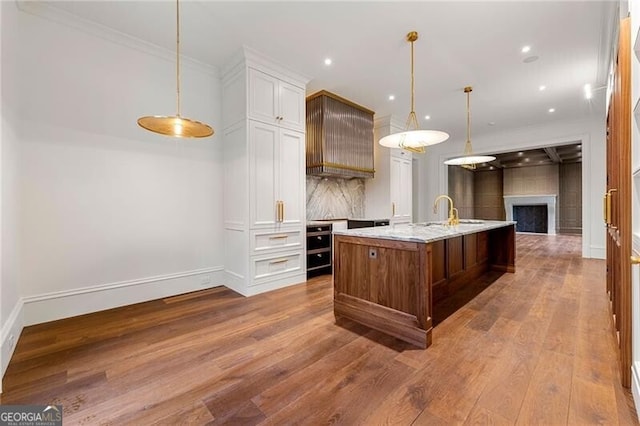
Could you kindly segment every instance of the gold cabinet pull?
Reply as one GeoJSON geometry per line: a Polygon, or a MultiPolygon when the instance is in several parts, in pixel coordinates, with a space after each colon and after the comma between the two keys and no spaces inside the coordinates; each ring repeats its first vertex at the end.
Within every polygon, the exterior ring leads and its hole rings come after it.
{"type": "Polygon", "coordinates": [[[288,259],[284,258],[285,259],[280,259],[274,260],[269,262],[269,264],[278,264],[287,262],[288,259]]]}
{"type": "Polygon", "coordinates": [[[276,235],[274,236],[270,236],[269,239],[274,239],[272,240],[279,239],[285,239],[289,236],[285,235],[276,235]]]}
{"type": "Polygon", "coordinates": [[[632,265],[635,265],[640,264],[640,257],[631,255],[633,256],[630,256],[630,260],[632,265]]]}
{"type": "Polygon", "coordinates": [[[608,226],[608,207],[607,209],[608,201],[608,195],[606,192],[603,197],[603,220],[606,226],[607,224],[608,226]]]}
{"type": "Polygon", "coordinates": [[[280,201],[281,205],[281,222],[284,222],[285,218],[285,208],[284,201],[280,201]]]}
{"type": "Polygon", "coordinates": [[[612,227],[612,228],[616,229],[618,228],[612,226],[612,194],[613,192],[617,192],[617,189],[609,189],[606,194],[605,196],[606,200],[606,205],[605,209],[606,213],[606,223],[608,227],[612,227]]]}
{"type": "Polygon", "coordinates": [[[284,208],[283,203],[281,200],[277,200],[276,203],[276,222],[283,222],[284,218],[284,208]]]}

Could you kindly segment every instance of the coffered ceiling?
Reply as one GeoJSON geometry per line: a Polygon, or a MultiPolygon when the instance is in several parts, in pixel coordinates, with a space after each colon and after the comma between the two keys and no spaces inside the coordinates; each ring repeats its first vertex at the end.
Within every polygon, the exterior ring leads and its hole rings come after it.
{"type": "Polygon", "coordinates": [[[559,164],[582,163],[582,145],[579,143],[570,144],[543,148],[494,154],[496,160],[490,162],[477,165],[476,171],[493,170],[501,168],[509,168],[559,164]]]}
{"type": "MultiPolygon", "coordinates": [[[[618,1],[508,1],[384,2],[306,2],[182,1],[181,6],[182,31],[181,44],[184,55],[221,69],[242,45],[248,46],[309,77],[308,93],[326,89],[373,110],[380,116],[392,114],[404,121],[410,111],[409,44],[404,40],[408,31],[415,30],[421,35],[415,45],[416,111],[422,127],[443,130],[451,134],[451,141],[464,140],[466,129],[466,112],[464,86],[473,85],[472,108],[472,135],[479,135],[559,120],[566,120],[605,115],[605,91],[618,1]],[[594,97],[586,101],[583,91],[584,84],[592,84],[594,97]],[[330,67],[324,64],[326,58],[333,59],[330,67]],[[529,52],[522,52],[523,46],[529,46],[529,52]]],[[[171,51],[175,50],[175,3],[171,1],[52,1],[42,5],[148,42],[171,51]]],[[[158,73],[174,74],[174,68],[168,64],[167,69],[157,69],[158,73]]]]}

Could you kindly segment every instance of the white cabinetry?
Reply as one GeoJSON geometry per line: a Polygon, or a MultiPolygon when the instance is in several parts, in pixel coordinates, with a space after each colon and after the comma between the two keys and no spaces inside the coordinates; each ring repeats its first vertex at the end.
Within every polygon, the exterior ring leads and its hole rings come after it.
{"type": "Polygon", "coordinates": [[[305,94],[304,89],[253,68],[249,68],[249,118],[297,130],[304,131],[305,125],[305,94]]]}
{"type": "Polygon", "coordinates": [[[224,189],[225,271],[227,287],[247,296],[306,281],[306,268],[304,230],[306,213],[305,186],[305,167],[304,98],[306,78],[296,75],[245,48],[242,56],[223,72],[223,119],[224,189]]]}
{"type": "Polygon", "coordinates": [[[393,119],[389,116],[378,118],[374,122],[374,156],[376,173],[374,178],[365,181],[365,217],[381,219],[391,218],[394,223],[408,223],[412,221],[412,153],[398,149],[390,149],[379,145],[378,141],[386,135],[403,130],[403,125],[393,119]]]}

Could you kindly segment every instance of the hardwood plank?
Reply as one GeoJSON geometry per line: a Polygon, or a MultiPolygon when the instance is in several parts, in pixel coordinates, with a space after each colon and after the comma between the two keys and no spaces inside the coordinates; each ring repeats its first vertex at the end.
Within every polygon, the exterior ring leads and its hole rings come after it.
{"type": "Polygon", "coordinates": [[[517,424],[554,424],[560,422],[567,424],[571,389],[572,369],[572,360],[570,356],[543,349],[533,374],[517,420],[517,424]]]}
{"type": "Polygon", "coordinates": [[[630,393],[621,386],[607,296],[602,289],[605,278],[604,261],[580,258],[581,237],[518,235],[518,270],[513,274],[486,273],[473,284],[479,290],[471,300],[463,300],[433,329],[434,343],[425,351],[348,320],[336,321],[333,314],[333,288],[331,276],[321,276],[301,284],[247,299],[225,288],[207,290],[30,327],[23,331],[3,382],[2,404],[61,403],[65,409],[65,424],[317,424],[321,423],[370,424],[560,424],[606,423],[639,424],[630,393]],[[573,341],[573,353],[566,342],[573,341]]]}

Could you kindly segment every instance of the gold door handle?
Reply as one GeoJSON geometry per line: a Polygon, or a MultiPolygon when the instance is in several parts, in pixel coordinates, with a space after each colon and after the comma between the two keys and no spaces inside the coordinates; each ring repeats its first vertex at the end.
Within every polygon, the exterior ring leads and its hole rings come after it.
{"type": "Polygon", "coordinates": [[[606,223],[608,227],[612,227],[612,194],[613,192],[617,192],[617,189],[609,189],[606,194],[605,196],[606,200],[606,223]]]}
{"type": "Polygon", "coordinates": [[[282,210],[282,201],[278,200],[277,202],[276,200],[276,222],[282,222],[282,215],[283,217],[282,210]]]}
{"type": "Polygon", "coordinates": [[[631,255],[633,256],[630,256],[630,260],[632,265],[635,265],[640,264],[640,257],[635,256],[631,255]]]}

